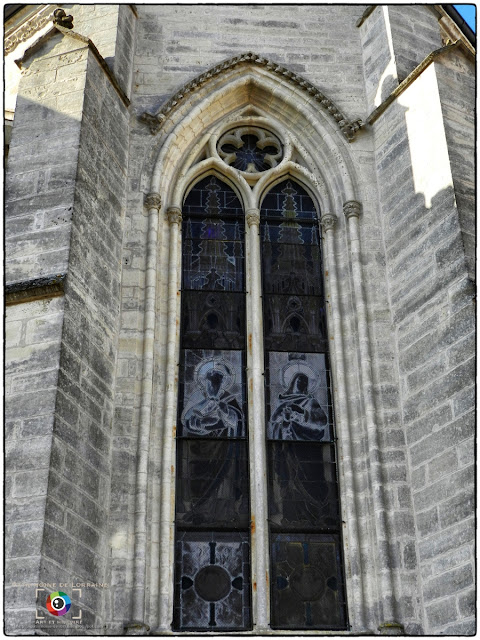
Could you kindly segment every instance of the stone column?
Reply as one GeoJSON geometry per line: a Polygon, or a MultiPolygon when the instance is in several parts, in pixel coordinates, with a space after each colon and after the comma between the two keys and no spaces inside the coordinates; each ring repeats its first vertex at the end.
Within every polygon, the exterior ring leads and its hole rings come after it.
{"type": "Polygon", "coordinates": [[[350,618],[353,628],[363,629],[365,625],[364,614],[364,587],[360,568],[361,562],[351,560],[360,554],[360,545],[357,520],[356,498],[352,443],[350,426],[346,380],[344,349],[335,250],[335,236],[334,232],[338,219],[334,213],[326,213],[321,218],[321,223],[324,233],[325,247],[324,266],[327,297],[327,303],[329,307],[329,336],[334,339],[330,341],[332,354],[333,391],[338,452],[343,482],[340,486],[341,493],[344,497],[342,519],[346,528],[344,536],[348,542],[345,546],[345,559],[349,572],[350,581],[346,584],[350,618]]]}
{"type": "Polygon", "coordinates": [[[172,458],[174,440],[176,429],[176,394],[178,373],[179,320],[177,316],[179,297],[178,279],[179,275],[179,243],[182,217],[182,213],[179,207],[173,206],[168,208],[167,214],[170,227],[169,252],[167,347],[165,409],[163,429],[161,485],[160,545],[159,629],[170,629],[173,608],[172,597],[173,571],[174,517],[174,498],[173,494],[174,466],[172,458]]]}
{"type": "Polygon", "coordinates": [[[152,402],[154,337],[155,327],[157,240],[159,211],[161,206],[161,199],[159,193],[150,193],[145,198],[144,204],[148,211],[149,219],[148,225],[145,288],[145,305],[143,339],[143,362],[139,430],[137,450],[136,488],[135,497],[135,528],[132,609],[132,622],[126,626],[128,635],[149,631],[144,619],[145,613],[145,598],[147,543],[147,507],[149,440],[152,402]]]}
{"type": "MultiPolygon", "coordinates": [[[[350,243],[350,252],[353,282],[353,293],[358,332],[360,363],[361,388],[365,410],[367,442],[367,447],[369,458],[369,471],[374,518],[375,541],[377,546],[384,545],[388,549],[388,533],[386,519],[386,511],[381,470],[381,463],[378,438],[371,366],[371,357],[368,330],[366,304],[362,281],[359,220],[361,213],[361,206],[359,202],[352,200],[344,203],[343,208],[346,219],[350,243]]],[[[381,626],[384,633],[390,633],[390,629],[397,630],[398,624],[395,620],[395,612],[393,583],[389,558],[384,569],[380,568],[377,561],[376,571],[377,577],[377,589],[380,607],[381,626]]]]}
{"type": "Polygon", "coordinates": [[[250,290],[247,294],[247,310],[250,327],[247,354],[248,376],[249,435],[250,453],[250,477],[252,518],[251,522],[252,582],[254,601],[253,614],[255,631],[269,630],[269,569],[267,483],[266,474],[266,445],[264,407],[264,374],[261,282],[260,237],[259,233],[260,213],[256,207],[246,211],[246,218],[249,229],[248,233],[250,256],[249,266],[250,272],[250,290]]]}

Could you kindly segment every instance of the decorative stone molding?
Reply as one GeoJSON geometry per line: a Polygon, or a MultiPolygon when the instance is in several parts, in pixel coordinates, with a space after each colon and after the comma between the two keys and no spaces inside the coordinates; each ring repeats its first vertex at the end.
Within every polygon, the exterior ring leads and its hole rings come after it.
{"type": "Polygon", "coordinates": [[[167,213],[169,224],[173,225],[174,224],[181,224],[182,218],[182,213],[180,208],[179,207],[171,206],[173,207],[169,207],[167,213]]]}
{"type": "Polygon", "coordinates": [[[159,210],[161,206],[161,197],[158,193],[154,192],[150,193],[145,196],[144,203],[146,207],[149,211],[153,209],[159,210]]]}
{"type": "Polygon", "coordinates": [[[10,35],[5,38],[4,47],[5,56],[12,51],[21,43],[27,40],[36,32],[44,27],[49,22],[53,20],[52,5],[47,5],[47,7],[36,14],[24,23],[10,35]]]}
{"type": "Polygon", "coordinates": [[[259,210],[255,208],[250,208],[252,209],[247,209],[246,214],[246,220],[249,227],[253,225],[259,226],[260,222],[260,215],[259,210]]]}
{"type": "Polygon", "coordinates": [[[53,23],[60,26],[64,28],[71,29],[73,28],[73,15],[67,15],[63,9],[56,9],[53,14],[54,18],[53,19],[53,23]]]}
{"type": "Polygon", "coordinates": [[[63,295],[66,278],[66,273],[36,278],[30,280],[11,283],[5,285],[5,304],[8,305],[14,304],[47,298],[55,297],[63,295]]]}
{"type": "Polygon", "coordinates": [[[333,230],[338,220],[338,218],[335,214],[331,213],[327,213],[321,216],[321,224],[324,230],[327,231],[333,230]]]}
{"type": "Polygon", "coordinates": [[[247,52],[238,56],[233,57],[213,67],[186,84],[167,101],[156,114],[146,112],[141,115],[140,120],[149,125],[152,134],[156,134],[161,128],[171,111],[189,94],[197,90],[209,80],[242,64],[250,64],[264,67],[272,73],[281,76],[283,80],[301,89],[310,95],[311,99],[317,102],[336,122],[338,126],[349,142],[354,140],[356,133],[363,125],[362,120],[349,121],[347,117],[341,112],[337,106],[312,84],[307,80],[283,66],[251,52],[247,52]]]}
{"type": "Polygon", "coordinates": [[[358,201],[352,200],[344,203],[343,208],[344,214],[347,219],[354,217],[359,218],[361,213],[361,205],[358,201]]]}

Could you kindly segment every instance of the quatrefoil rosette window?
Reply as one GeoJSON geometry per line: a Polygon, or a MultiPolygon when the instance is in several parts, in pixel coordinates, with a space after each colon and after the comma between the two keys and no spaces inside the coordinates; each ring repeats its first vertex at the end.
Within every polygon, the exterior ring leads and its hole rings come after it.
{"type": "Polygon", "coordinates": [[[282,142],[275,134],[263,128],[256,126],[241,126],[228,131],[219,138],[216,149],[219,156],[226,164],[235,168],[250,178],[276,167],[284,157],[284,151],[282,142]]]}

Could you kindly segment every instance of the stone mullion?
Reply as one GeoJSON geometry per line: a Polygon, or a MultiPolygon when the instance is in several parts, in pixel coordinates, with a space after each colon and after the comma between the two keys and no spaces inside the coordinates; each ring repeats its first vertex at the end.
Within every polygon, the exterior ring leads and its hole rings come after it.
{"type": "Polygon", "coordinates": [[[259,226],[260,222],[260,211],[256,208],[247,209],[246,218],[248,226],[249,258],[247,265],[250,286],[247,295],[247,315],[249,322],[247,357],[248,371],[249,441],[251,504],[251,546],[252,568],[253,618],[255,631],[269,630],[269,568],[267,484],[264,394],[263,325],[260,246],[259,226]]]}
{"type": "Polygon", "coordinates": [[[345,564],[350,566],[351,589],[347,580],[346,587],[350,622],[354,628],[365,628],[364,603],[364,589],[362,573],[359,569],[361,565],[359,558],[361,552],[358,528],[358,512],[356,505],[357,495],[353,463],[354,459],[349,415],[345,365],[345,359],[335,247],[335,235],[334,230],[338,220],[336,214],[326,213],[321,217],[321,224],[324,232],[325,246],[324,269],[326,276],[327,301],[330,311],[329,334],[333,337],[331,355],[333,382],[333,395],[335,411],[335,421],[339,464],[344,482],[340,484],[340,491],[344,499],[342,503],[342,521],[346,524],[348,544],[344,542],[345,564]],[[355,555],[357,560],[351,561],[355,555]]]}
{"type": "Polygon", "coordinates": [[[176,397],[178,373],[179,320],[178,316],[180,259],[179,248],[182,214],[179,207],[169,207],[167,212],[170,230],[169,243],[169,258],[167,339],[166,386],[165,409],[162,438],[161,493],[160,537],[161,544],[160,549],[159,619],[160,623],[159,629],[170,630],[173,610],[173,569],[174,517],[173,451],[176,428],[175,414],[176,410],[176,397]]]}
{"type": "Polygon", "coordinates": [[[145,625],[145,596],[146,574],[147,540],[148,461],[149,457],[149,442],[152,400],[155,321],[157,264],[157,241],[159,212],[161,205],[161,199],[158,193],[149,193],[145,199],[145,206],[148,210],[149,222],[147,237],[147,246],[145,288],[145,307],[143,337],[143,360],[142,383],[139,429],[137,452],[136,487],[135,496],[135,531],[134,554],[132,607],[132,616],[133,622],[127,628],[145,625]]]}
{"type": "MultiPolygon", "coordinates": [[[[373,389],[373,379],[371,367],[371,355],[369,341],[365,295],[363,289],[363,279],[362,275],[359,220],[361,212],[361,206],[359,202],[353,200],[346,202],[343,206],[344,213],[347,220],[347,225],[350,242],[350,250],[353,286],[353,291],[359,342],[361,388],[365,409],[367,444],[369,460],[369,472],[372,491],[372,498],[374,514],[374,527],[376,539],[376,545],[388,544],[387,516],[383,485],[382,470],[378,437],[373,389]]],[[[384,633],[396,633],[398,624],[395,619],[394,590],[391,568],[391,563],[382,569],[376,565],[378,595],[382,606],[380,613],[381,618],[380,625],[384,633]]]]}

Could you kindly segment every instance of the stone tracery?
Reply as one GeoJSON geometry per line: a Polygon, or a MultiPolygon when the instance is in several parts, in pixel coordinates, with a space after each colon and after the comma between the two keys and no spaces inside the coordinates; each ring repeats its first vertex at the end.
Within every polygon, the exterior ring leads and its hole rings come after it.
{"type": "Polygon", "coordinates": [[[225,163],[247,173],[263,172],[278,165],[283,156],[281,141],[272,133],[262,128],[249,126],[250,127],[239,127],[223,134],[217,144],[217,150],[220,156],[225,163]]]}

